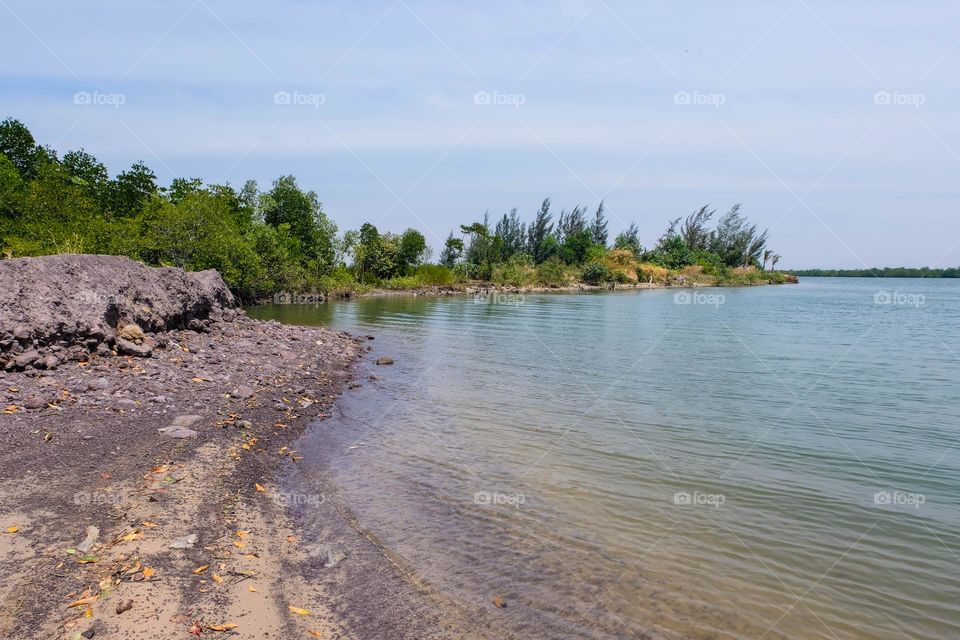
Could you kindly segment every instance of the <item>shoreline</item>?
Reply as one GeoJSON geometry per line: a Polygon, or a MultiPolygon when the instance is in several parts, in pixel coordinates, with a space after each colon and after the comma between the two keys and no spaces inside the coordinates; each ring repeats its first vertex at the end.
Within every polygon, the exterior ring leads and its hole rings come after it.
{"type": "Polygon", "coordinates": [[[1,588],[0,631],[19,637],[70,638],[99,636],[133,638],[184,637],[221,633],[223,626],[248,637],[319,633],[326,637],[344,637],[336,618],[328,609],[328,597],[295,575],[307,569],[311,561],[293,526],[278,479],[287,466],[303,464],[290,445],[317,419],[322,420],[350,381],[362,342],[342,332],[257,321],[238,314],[235,320],[211,323],[207,332],[171,331],[155,336],[167,345],[148,358],[94,354],[85,362],[68,362],[53,370],[0,374],[6,409],[0,428],[9,448],[0,456],[2,492],[0,562],[7,579],[1,588]],[[190,424],[180,438],[157,431],[178,423],[190,424]],[[312,612],[302,616],[288,607],[312,612]]]}
{"type": "Polygon", "coordinates": [[[550,286],[530,285],[520,286],[473,282],[460,285],[430,285],[407,289],[374,288],[360,291],[309,292],[283,292],[275,295],[272,299],[268,298],[256,300],[251,306],[267,304],[312,304],[365,298],[416,296],[435,297],[500,294],[583,293],[594,293],[638,290],[732,288],[763,286],[777,286],[800,283],[797,277],[782,283],[769,281],[737,284],[733,283],[719,283],[696,281],[677,283],[609,283],[601,285],[593,285],[582,283],[559,286],[550,286]]]}

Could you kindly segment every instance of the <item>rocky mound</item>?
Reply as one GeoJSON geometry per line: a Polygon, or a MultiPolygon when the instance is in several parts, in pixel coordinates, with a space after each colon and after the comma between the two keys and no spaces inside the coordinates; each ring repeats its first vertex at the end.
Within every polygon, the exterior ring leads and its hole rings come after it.
{"type": "Polygon", "coordinates": [[[83,360],[89,352],[114,350],[128,355],[149,356],[156,343],[151,334],[176,329],[204,331],[211,320],[233,315],[234,299],[219,274],[214,270],[192,273],[176,268],[151,268],[124,256],[67,255],[0,260],[0,365],[6,369],[51,368],[66,360],[83,360]]]}

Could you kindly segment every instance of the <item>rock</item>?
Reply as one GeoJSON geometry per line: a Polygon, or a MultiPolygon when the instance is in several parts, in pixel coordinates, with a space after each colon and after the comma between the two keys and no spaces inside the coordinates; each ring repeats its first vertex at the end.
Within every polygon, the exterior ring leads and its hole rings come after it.
{"type": "Polygon", "coordinates": [[[188,549],[193,547],[196,543],[198,539],[197,534],[188,534],[190,535],[183,536],[174,540],[170,543],[169,547],[173,549],[188,549]]]}
{"type": "Polygon", "coordinates": [[[381,379],[379,376],[372,374],[367,378],[371,381],[376,381],[381,379]]]}
{"type": "Polygon", "coordinates": [[[171,426],[171,427],[158,428],[158,432],[169,437],[180,439],[192,438],[197,436],[198,432],[192,429],[186,428],[185,427],[171,426]]]}
{"type": "Polygon", "coordinates": [[[41,358],[38,350],[33,349],[20,354],[15,360],[16,367],[25,368],[41,358]]]}
{"type": "Polygon", "coordinates": [[[117,335],[135,343],[141,335],[182,328],[194,319],[204,321],[225,307],[233,307],[235,301],[220,275],[214,270],[191,273],[173,267],[153,268],[123,256],[75,254],[59,254],[45,256],[0,260],[0,327],[14,329],[16,342],[26,344],[32,339],[47,339],[62,342],[62,346],[83,345],[89,338],[101,342],[117,335]],[[138,326],[140,331],[124,332],[130,324],[138,326]]]}
{"type": "Polygon", "coordinates": [[[190,427],[198,423],[202,418],[201,416],[197,415],[180,415],[175,418],[171,426],[178,427],[190,427]]]}
{"type": "Polygon", "coordinates": [[[85,538],[76,548],[78,553],[82,554],[86,554],[90,552],[99,540],[100,530],[95,526],[87,526],[85,533],[85,538]]]}
{"type": "Polygon", "coordinates": [[[118,615],[123,613],[129,610],[133,607],[133,599],[128,599],[123,601],[118,602],[116,608],[116,612],[118,615]]]}
{"type": "Polygon", "coordinates": [[[107,344],[101,342],[97,345],[96,350],[97,355],[104,357],[111,355],[111,351],[107,344]]]}
{"type": "Polygon", "coordinates": [[[249,429],[253,427],[253,423],[251,421],[247,420],[241,420],[236,423],[238,428],[245,429],[249,429]]]}
{"type": "Polygon", "coordinates": [[[37,409],[45,407],[47,405],[47,401],[43,398],[39,396],[34,395],[26,398],[24,402],[24,406],[28,409],[37,409]]]}
{"type": "Polygon", "coordinates": [[[95,636],[96,632],[94,628],[91,628],[81,633],[80,636],[89,640],[95,636]]]}
{"type": "Polygon", "coordinates": [[[287,350],[282,350],[280,353],[280,357],[285,361],[292,361],[297,359],[297,355],[295,352],[287,350]]]}
{"type": "Polygon", "coordinates": [[[390,365],[394,364],[394,360],[392,358],[383,356],[377,359],[376,362],[377,365],[390,365]]]}
{"type": "Polygon", "coordinates": [[[49,370],[56,369],[60,363],[59,359],[56,356],[50,355],[43,359],[44,367],[49,370]]]}
{"type": "Polygon", "coordinates": [[[247,399],[251,397],[256,393],[254,389],[248,385],[240,385],[230,393],[231,396],[240,399],[247,399]]]}
{"type": "Polygon", "coordinates": [[[121,339],[140,344],[146,336],[140,326],[134,323],[130,323],[118,329],[116,333],[117,340],[121,339]]]}
{"type": "Polygon", "coordinates": [[[139,357],[150,357],[152,353],[152,347],[148,344],[137,344],[126,339],[118,337],[116,343],[117,352],[124,355],[129,355],[139,357]]]}

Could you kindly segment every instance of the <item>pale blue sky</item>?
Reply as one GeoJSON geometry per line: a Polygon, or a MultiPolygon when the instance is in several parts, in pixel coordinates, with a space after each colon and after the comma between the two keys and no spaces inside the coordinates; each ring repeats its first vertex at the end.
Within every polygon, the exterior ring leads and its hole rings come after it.
{"type": "Polygon", "coordinates": [[[755,221],[771,228],[771,247],[783,255],[782,266],[960,265],[960,218],[957,207],[960,166],[960,2],[618,2],[611,0],[463,3],[410,0],[341,2],[177,0],[150,2],[0,0],[1,112],[18,118],[59,151],[85,146],[116,172],[142,158],[165,184],[178,175],[239,184],[252,177],[263,185],[288,172],[319,193],[328,213],[343,230],[373,220],[384,229],[423,228],[434,246],[456,225],[517,206],[528,219],[546,194],[561,208],[606,201],[613,232],[635,219],[650,245],[668,221],[708,202],[723,210],[738,201],[755,221]]]}

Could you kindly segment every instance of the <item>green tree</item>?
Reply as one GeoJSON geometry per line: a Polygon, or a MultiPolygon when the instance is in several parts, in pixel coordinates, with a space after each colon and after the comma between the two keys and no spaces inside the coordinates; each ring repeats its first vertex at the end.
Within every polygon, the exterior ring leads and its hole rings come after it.
{"type": "Polygon", "coordinates": [[[141,214],[147,201],[158,192],[155,174],[142,162],[136,162],[126,171],[120,173],[108,186],[109,211],[116,217],[133,217],[141,214]]]}
{"type": "Polygon", "coordinates": [[[552,238],[553,225],[550,210],[551,202],[550,198],[545,198],[542,203],[533,222],[528,226],[528,233],[527,252],[533,257],[535,264],[540,264],[556,254],[557,248],[556,238],[552,238]]]}
{"type": "Polygon", "coordinates": [[[614,249],[625,249],[631,251],[635,257],[639,258],[642,252],[642,248],[639,239],[639,230],[635,223],[631,222],[627,229],[618,234],[615,239],[614,244],[614,249]]]}
{"type": "Polygon", "coordinates": [[[36,175],[36,170],[44,155],[40,150],[32,134],[26,126],[18,120],[8,117],[0,123],[0,152],[7,157],[24,179],[33,179],[36,175]]]}
{"type": "Polygon", "coordinates": [[[593,221],[590,228],[593,243],[602,247],[606,247],[608,240],[608,223],[604,211],[604,202],[602,199],[595,213],[593,221]]]}
{"type": "Polygon", "coordinates": [[[317,276],[329,273],[336,261],[336,226],[325,214],[316,193],[312,191],[304,191],[299,188],[294,177],[288,174],[275,180],[271,190],[265,194],[260,203],[266,223],[276,226],[283,224],[289,225],[290,231],[300,242],[311,269],[317,276]]]}
{"type": "Polygon", "coordinates": [[[454,268],[460,259],[464,250],[464,244],[462,239],[454,236],[453,232],[450,232],[439,258],[440,263],[450,269],[454,268]]]}

